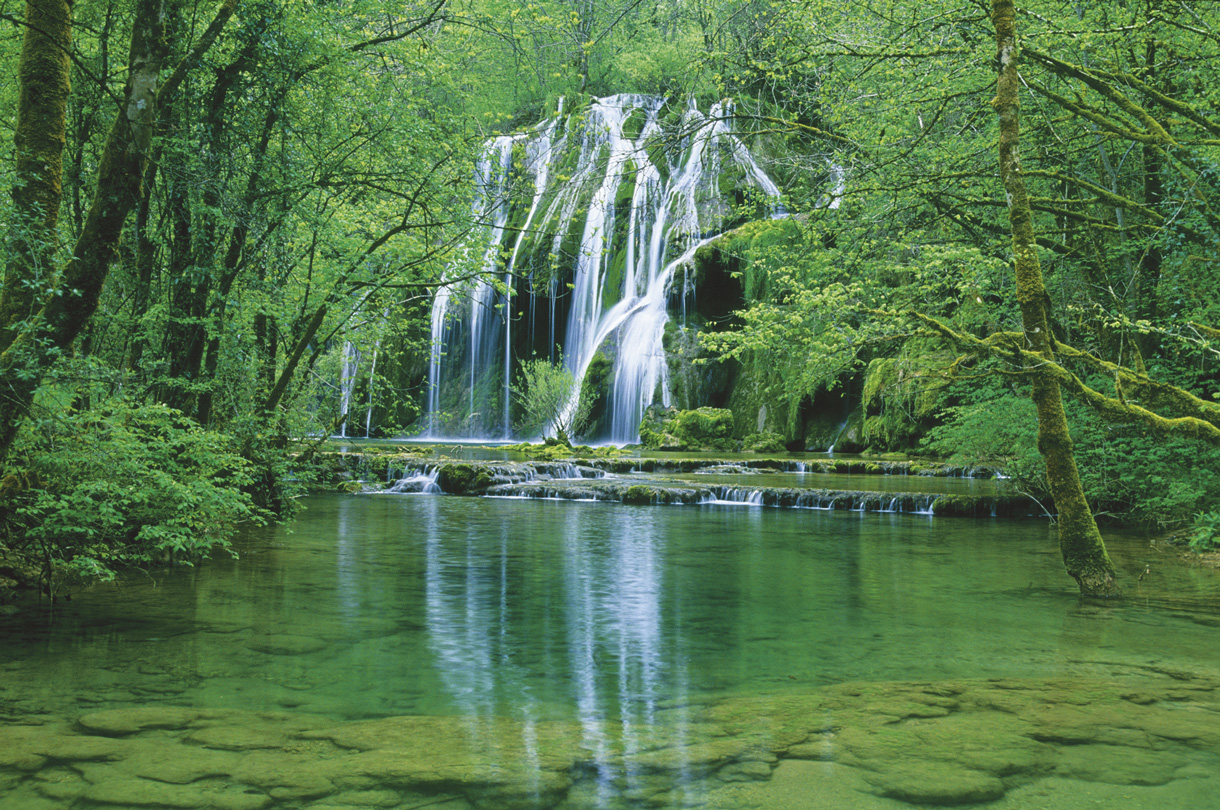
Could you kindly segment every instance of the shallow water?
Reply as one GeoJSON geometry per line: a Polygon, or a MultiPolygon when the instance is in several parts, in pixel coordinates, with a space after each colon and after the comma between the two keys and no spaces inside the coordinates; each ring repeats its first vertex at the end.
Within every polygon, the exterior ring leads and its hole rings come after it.
{"type": "Polygon", "coordinates": [[[1110,606],[1081,602],[1063,568],[1048,523],[716,507],[667,507],[382,495],[315,497],[294,525],[252,532],[240,542],[241,558],[94,590],[58,607],[53,624],[29,615],[0,629],[0,742],[30,754],[21,766],[0,756],[0,807],[172,806],[179,807],[414,807],[435,799],[453,807],[788,806],[889,807],[986,800],[1003,807],[1084,807],[1116,790],[1111,806],[1220,807],[1220,740],[1198,730],[1201,717],[1220,730],[1220,576],[1184,564],[1138,537],[1108,537],[1128,598],[1110,606]],[[160,749],[238,757],[190,779],[138,805],[139,790],[165,790],[135,749],[85,761],[44,753],[32,727],[70,748],[84,740],[154,741],[160,749]],[[287,770],[356,750],[371,758],[382,742],[347,744],[366,730],[375,741],[400,740],[393,762],[414,758],[421,772],[339,769],[313,791],[242,776],[256,750],[287,770]],[[131,714],[73,725],[83,713],[167,706],[216,711],[124,727],[131,714]],[[1020,765],[964,763],[956,749],[970,732],[987,745],[1023,751],[1020,765]],[[283,744],[245,747],[213,741],[270,723],[294,729],[283,744]],[[955,707],[897,711],[944,693],[955,707]],[[1021,700],[1000,713],[993,680],[1021,700]],[[1069,710],[1096,713],[1064,732],[1059,726],[1069,710]],[[448,742],[418,751],[408,745],[431,734],[448,742]],[[403,716],[427,716],[431,725],[402,730],[403,716]],[[842,739],[843,757],[809,751],[842,739]],[[927,792],[926,782],[954,785],[970,782],[943,795],[927,792]],[[301,749],[301,734],[333,748],[301,749]],[[1128,766],[1133,750],[1154,760],[1128,766]],[[53,780],[67,798],[47,798],[53,780]],[[428,770],[434,755],[450,770],[428,770]],[[750,736],[775,725],[764,743],[750,736]]]}

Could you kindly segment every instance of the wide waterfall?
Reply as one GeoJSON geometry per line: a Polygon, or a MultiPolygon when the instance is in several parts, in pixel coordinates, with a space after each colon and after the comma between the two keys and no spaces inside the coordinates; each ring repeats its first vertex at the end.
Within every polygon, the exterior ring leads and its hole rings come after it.
{"type": "Polygon", "coordinates": [[[436,294],[432,314],[432,353],[428,381],[428,435],[433,438],[501,439],[513,436],[511,389],[518,364],[531,356],[561,358],[579,384],[603,386],[585,395],[602,397],[605,413],[596,439],[619,444],[636,442],[642,411],[652,403],[670,404],[669,370],[663,344],[667,322],[697,294],[688,272],[675,285],[675,271],[689,264],[700,246],[747,219],[778,215],[780,191],[730,126],[731,101],[716,102],[705,115],[692,101],[676,106],[659,96],[620,95],[592,100],[589,106],[565,115],[563,111],[525,131],[489,140],[478,168],[475,214],[482,225],[481,238],[453,268],[454,278],[478,275],[477,281],[445,287],[436,294]],[[588,372],[599,357],[597,381],[588,372]]]}

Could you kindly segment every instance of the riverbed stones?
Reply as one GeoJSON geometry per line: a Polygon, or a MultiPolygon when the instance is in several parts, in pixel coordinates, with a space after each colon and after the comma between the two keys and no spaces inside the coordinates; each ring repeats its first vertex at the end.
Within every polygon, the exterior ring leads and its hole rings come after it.
{"type": "Polygon", "coordinates": [[[104,710],[83,715],[76,721],[89,733],[111,736],[125,736],[152,729],[184,729],[192,723],[213,713],[202,710],[155,704],[143,707],[104,710]]]}
{"type": "Polygon", "coordinates": [[[285,656],[301,655],[320,651],[328,647],[327,642],[312,636],[288,634],[267,634],[248,641],[247,646],[252,650],[270,655],[285,656]]]}
{"type": "Polygon", "coordinates": [[[289,732],[277,729],[271,729],[264,726],[244,726],[222,725],[202,728],[193,731],[185,738],[190,742],[196,743],[206,748],[234,751],[242,751],[254,749],[277,748],[284,746],[289,741],[289,732]]]}
{"type": "Polygon", "coordinates": [[[82,798],[95,804],[129,808],[154,808],[161,810],[263,810],[275,802],[267,795],[241,790],[233,786],[216,783],[196,783],[188,785],[178,785],[137,778],[133,779],[120,777],[96,782],[83,793],[82,798]]]}
{"type": "Polygon", "coordinates": [[[462,810],[542,810],[553,806],[581,810],[605,790],[641,806],[673,807],[707,795],[708,807],[933,807],[997,802],[1004,809],[1010,794],[1038,804],[1031,786],[1054,785],[1054,795],[1067,795],[1066,789],[1146,791],[1141,796],[1172,796],[1186,783],[1220,781],[1220,680],[1186,674],[1174,678],[957,681],[930,683],[853,683],[770,696],[733,697],[658,710],[652,724],[533,722],[494,717],[407,716],[344,722],[289,712],[252,712],[153,705],[95,711],[70,720],[10,716],[0,728],[0,807],[103,807],[226,810],[419,807],[440,800],[462,810]]]}
{"type": "Polygon", "coordinates": [[[1005,784],[996,777],[982,772],[942,762],[913,759],[897,763],[877,772],[866,772],[864,780],[875,787],[880,795],[914,804],[944,806],[970,804],[991,801],[999,798],[1005,794],[1005,784]]]}

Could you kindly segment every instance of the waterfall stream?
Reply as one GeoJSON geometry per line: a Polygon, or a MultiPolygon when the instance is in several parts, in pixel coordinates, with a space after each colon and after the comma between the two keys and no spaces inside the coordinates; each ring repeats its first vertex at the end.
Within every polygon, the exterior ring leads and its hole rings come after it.
{"type": "Polygon", "coordinates": [[[557,345],[577,384],[567,407],[574,410],[582,381],[599,352],[613,363],[605,395],[607,420],[598,439],[620,444],[636,442],[642,412],[651,403],[671,404],[669,373],[663,342],[671,308],[680,311],[694,291],[689,279],[675,292],[675,271],[693,261],[697,249],[744,219],[737,206],[752,206],[756,216],[780,216],[779,190],[730,127],[731,101],[718,102],[704,115],[692,101],[679,110],[657,96],[621,95],[593,99],[588,107],[566,115],[562,112],[523,132],[489,139],[479,165],[474,215],[484,223],[480,242],[467,247],[466,261],[454,267],[454,279],[478,270],[479,280],[440,289],[433,304],[427,428],[430,438],[501,439],[512,435],[511,391],[517,364],[532,355],[554,358],[557,345]],[[732,177],[732,188],[722,193],[721,178],[732,177]]]}

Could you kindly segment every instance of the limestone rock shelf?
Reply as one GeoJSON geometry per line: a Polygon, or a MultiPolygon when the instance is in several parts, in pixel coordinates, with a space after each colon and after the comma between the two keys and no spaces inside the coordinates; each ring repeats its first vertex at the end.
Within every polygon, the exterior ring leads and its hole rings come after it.
{"type": "Polygon", "coordinates": [[[508,718],[401,716],[345,721],[303,714],[181,707],[159,704],[102,710],[70,718],[43,715],[8,717],[0,725],[0,806],[44,810],[122,807],[227,810],[442,807],[451,810],[525,810],[688,806],[893,808],[986,804],[990,807],[1079,807],[1080,796],[1111,797],[1110,807],[1214,807],[1220,751],[1220,684],[1206,676],[1177,673],[1159,677],[1138,677],[851,683],[768,696],[734,697],[702,704],[658,708],[651,724],[633,727],[629,735],[613,723],[522,722],[508,718]]]}
{"type": "Polygon", "coordinates": [[[373,480],[374,461],[352,454],[343,454],[328,463],[362,479],[361,491],[400,494],[429,494],[675,505],[726,504],[782,508],[986,517],[1017,517],[1041,515],[1040,506],[1024,495],[1010,491],[989,472],[927,463],[820,460],[752,459],[747,460],[594,458],[556,461],[451,461],[423,462],[408,458],[382,459],[384,480],[373,480]]]}

